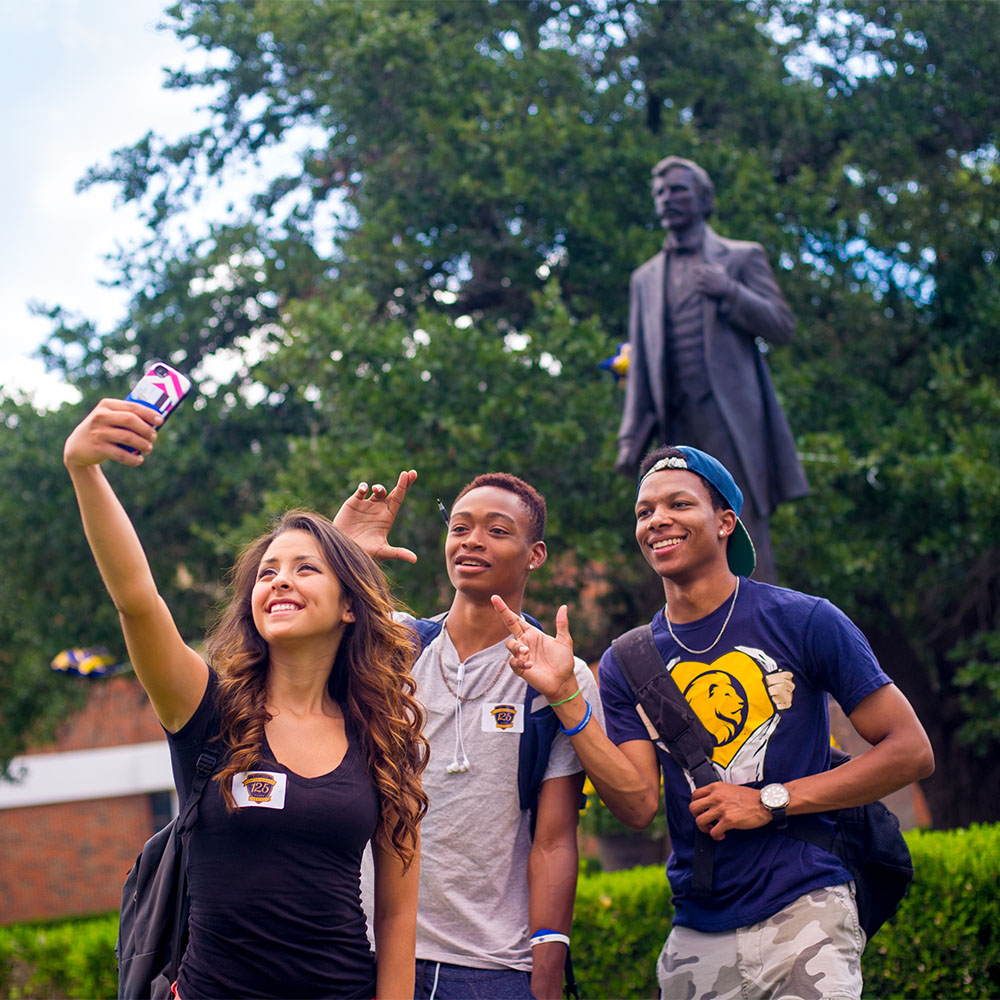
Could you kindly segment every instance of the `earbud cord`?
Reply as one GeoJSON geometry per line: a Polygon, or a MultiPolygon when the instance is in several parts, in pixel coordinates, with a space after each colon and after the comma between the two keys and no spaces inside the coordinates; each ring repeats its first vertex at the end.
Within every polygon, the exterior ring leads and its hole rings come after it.
{"type": "Polygon", "coordinates": [[[462,707],[463,701],[461,694],[465,673],[465,662],[460,662],[458,666],[455,711],[455,722],[456,738],[452,763],[447,766],[446,771],[451,774],[465,772],[470,769],[470,763],[465,750],[462,729],[462,707]],[[459,759],[459,753],[461,753],[461,763],[459,759]]]}

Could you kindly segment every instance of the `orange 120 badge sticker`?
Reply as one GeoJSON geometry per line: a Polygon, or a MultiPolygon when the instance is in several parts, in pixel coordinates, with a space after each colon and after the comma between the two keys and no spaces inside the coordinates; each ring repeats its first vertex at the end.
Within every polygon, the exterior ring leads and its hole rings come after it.
{"type": "Polygon", "coordinates": [[[232,790],[237,806],[241,808],[256,807],[261,808],[284,809],[287,775],[279,772],[253,771],[236,773],[232,778],[232,790]]]}
{"type": "Polygon", "coordinates": [[[482,711],[482,731],[488,733],[510,733],[519,734],[524,731],[524,705],[513,702],[504,702],[484,705],[482,711]]]}

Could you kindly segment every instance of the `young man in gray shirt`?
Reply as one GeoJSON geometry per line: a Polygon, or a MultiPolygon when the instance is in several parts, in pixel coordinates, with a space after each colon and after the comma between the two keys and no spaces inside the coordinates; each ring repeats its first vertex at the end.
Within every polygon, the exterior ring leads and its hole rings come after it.
{"type": "MultiPolygon", "coordinates": [[[[421,866],[416,948],[416,997],[430,999],[561,997],[578,868],[576,826],[584,774],[566,732],[556,733],[539,793],[532,838],[528,812],[520,809],[518,787],[519,736],[525,725],[526,682],[510,670],[505,626],[490,602],[495,593],[520,612],[527,580],[546,561],[544,499],[531,485],[508,473],[487,473],[463,488],[448,515],[444,560],[455,593],[439,632],[424,647],[411,671],[427,715],[424,733],[431,746],[431,758],[422,780],[430,805],[421,828],[421,866]]],[[[390,546],[386,537],[416,472],[402,472],[393,491],[361,484],[334,521],[376,558],[417,559],[411,551],[390,546]]],[[[579,698],[601,713],[593,673],[578,657],[574,664],[579,698]]],[[[540,695],[531,704],[532,715],[548,706],[540,695]]]]}

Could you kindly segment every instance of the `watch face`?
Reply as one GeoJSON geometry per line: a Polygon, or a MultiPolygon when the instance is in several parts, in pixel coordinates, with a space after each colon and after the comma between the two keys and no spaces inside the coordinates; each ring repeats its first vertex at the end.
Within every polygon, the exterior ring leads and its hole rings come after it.
{"type": "Polygon", "coordinates": [[[788,804],[790,797],[788,790],[782,784],[770,784],[761,789],[760,801],[766,808],[771,809],[783,808],[788,804]]]}

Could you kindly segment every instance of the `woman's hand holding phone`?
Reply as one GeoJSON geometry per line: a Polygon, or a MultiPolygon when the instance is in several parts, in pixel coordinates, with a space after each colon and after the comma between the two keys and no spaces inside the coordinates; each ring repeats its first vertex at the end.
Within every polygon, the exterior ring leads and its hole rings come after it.
{"type": "Polygon", "coordinates": [[[146,455],[152,451],[159,427],[164,419],[159,412],[141,403],[125,400],[103,399],[72,432],[65,443],[63,460],[68,469],[100,464],[107,458],[129,466],[141,466],[146,455]]]}
{"type": "Polygon", "coordinates": [[[184,374],[164,362],[151,361],[125,400],[106,399],[101,401],[71,434],[64,448],[64,463],[68,468],[95,465],[109,458],[129,466],[139,466],[150,452],[156,439],[157,430],[190,391],[192,383],[184,374]]]}

